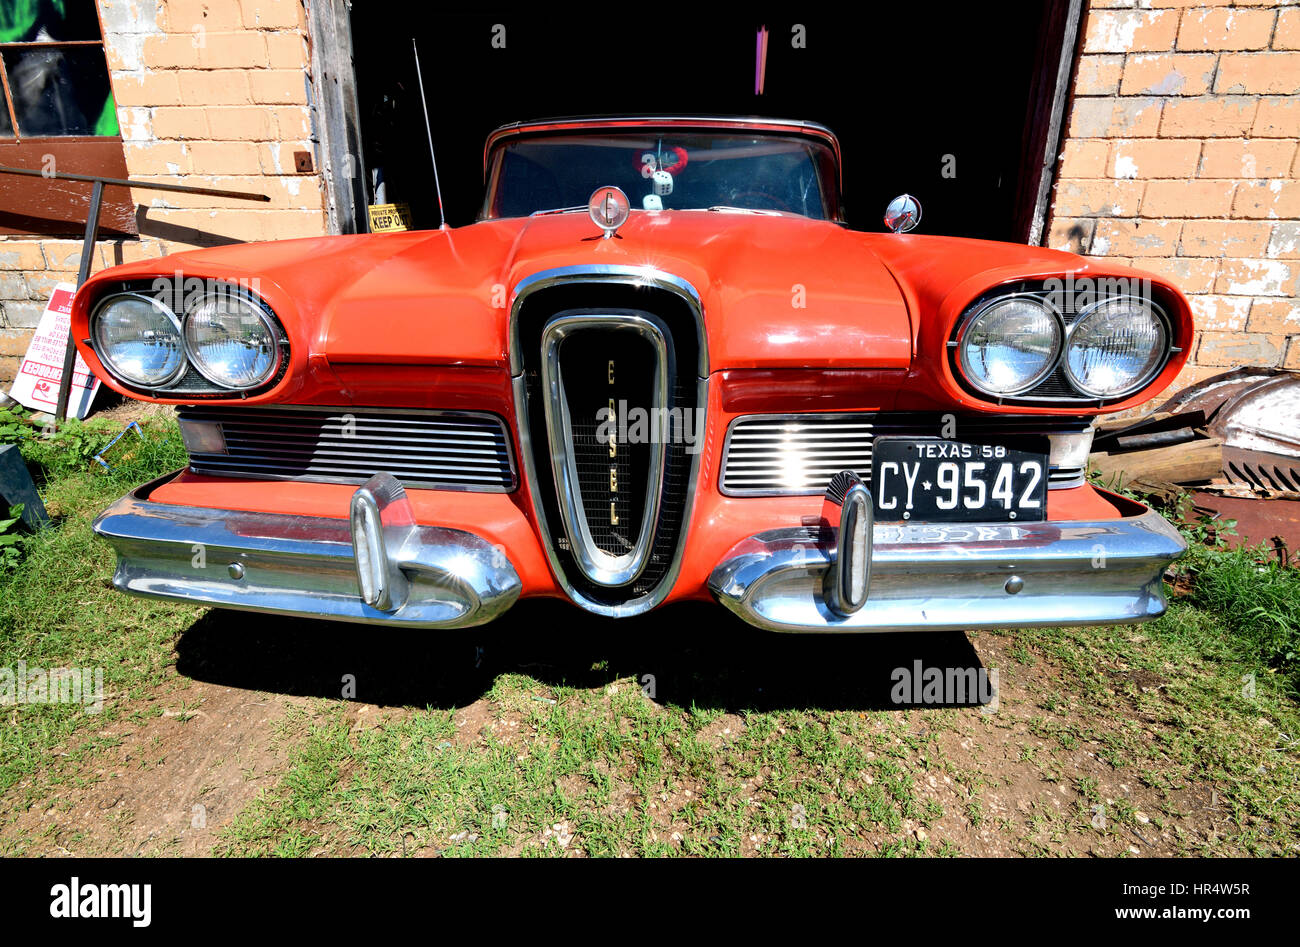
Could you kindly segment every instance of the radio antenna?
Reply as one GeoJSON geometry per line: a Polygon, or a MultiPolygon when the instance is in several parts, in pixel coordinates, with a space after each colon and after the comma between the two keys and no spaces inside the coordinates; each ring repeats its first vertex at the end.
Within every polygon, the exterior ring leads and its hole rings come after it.
{"type": "Polygon", "coordinates": [[[423,82],[416,39],[412,37],[413,50],[419,88],[424,116],[433,171],[435,192],[440,222],[438,229],[446,229],[445,213],[441,196],[440,185],[432,136],[431,123],[423,82]]]}

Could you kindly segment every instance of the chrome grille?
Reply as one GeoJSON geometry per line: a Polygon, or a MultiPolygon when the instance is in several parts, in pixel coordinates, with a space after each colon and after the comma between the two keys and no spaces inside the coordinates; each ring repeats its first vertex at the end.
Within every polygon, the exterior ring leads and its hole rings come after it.
{"type": "Polygon", "coordinates": [[[387,472],[410,487],[508,493],[516,483],[508,431],[500,418],[492,414],[449,411],[399,411],[362,408],[228,409],[190,407],[179,410],[179,420],[220,424],[227,452],[191,452],[191,469],[198,473],[247,478],[361,483],[378,472],[387,472]]]}
{"type": "MultiPolygon", "coordinates": [[[[943,426],[943,414],[921,412],[848,412],[827,414],[749,415],[734,419],[728,431],[720,480],[721,493],[734,496],[810,495],[822,493],[834,475],[843,470],[852,470],[869,485],[871,481],[873,439],[882,436],[939,436],[943,426]]],[[[1081,430],[1087,422],[1019,416],[957,417],[958,430],[970,436],[1050,434],[1081,430]]],[[[1084,482],[1084,471],[1076,467],[1052,467],[1049,471],[1049,487],[1055,489],[1077,486],[1084,482]]]]}
{"type": "Polygon", "coordinates": [[[869,414],[832,414],[795,416],[753,416],[738,418],[732,425],[728,435],[722,482],[723,492],[735,495],[808,494],[822,492],[833,476],[843,470],[854,470],[865,479],[869,476],[875,427],[869,414]]]}

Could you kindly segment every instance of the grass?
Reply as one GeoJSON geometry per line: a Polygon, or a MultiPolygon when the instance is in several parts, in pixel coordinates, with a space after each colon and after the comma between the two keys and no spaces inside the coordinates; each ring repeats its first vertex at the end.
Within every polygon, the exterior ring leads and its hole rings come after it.
{"type": "MultiPolygon", "coordinates": [[[[1297,572],[1264,563],[1256,552],[1198,548],[1181,569],[1179,595],[1164,618],[1141,626],[972,633],[960,653],[1000,669],[1005,700],[995,714],[973,707],[898,709],[888,704],[888,672],[900,648],[931,655],[947,638],[913,635],[900,645],[759,635],[723,623],[687,629],[651,615],[638,643],[599,634],[586,644],[538,644],[532,627],[510,640],[482,636],[497,657],[450,701],[431,707],[406,699],[362,706],[322,687],[266,695],[281,709],[265,738],[278,749],[274,770],[213,833],[206,849],[220,855],[537,856],[779,855],[1127,854],[1130,846],[1172,854],[1272,854],[1300,852],[1297,677],[1297,572]],[[646,668],[660,669],[658,696],[647,695],[646,668]]],[[[35,852],[32,840],[13,828],[24,812],[71,813],[128,740],[134,779],[147,779],[155,748],[132,732],[196,726],[203,706],[195,681],[175,670],[179,643],[194,638],[203,609],[130,598],[111,590],[112,552],[89,533],[95,515],[123,492],[185,462],[174,422],[161,414],[115,446],[110,473],[89,459],[122,425],[73,426],[66,441],[48,440],[22,418],[0,418],[0,437],[19,441],[56,523],[20,540],[20,559],[0,572],[0,666],[102,667],[108,699],[100,716],[61,704],[0,707],[0,854],[35,852]]],[[[108,815],[64,843],[107,853],[123,851],[130,820],[108,815]]],[[[288,663],[303,677],[301,648],[326,649],[314,624],[257,658],[288,663]]],[[[213,614],[220,635],[236,634],[241,619],[213,614]]],[[[440,643],[418,645],[439,660],[440,643]]],[[[371,668],[362,696],[374,693],[371,668]]]]}
{"type": "MultiPolygon", "coordinates": [[[[143,436],[123,442],[113,455],[114,470],[106,471],[91,459],[122,426],[68,424],[67,433],[47,440],[39,425],[19,424],[12,409],[0,418],[0,438],[18,443],[41,490],[52,524],[21,539],[21,558],[0,573],[0,667],[15,669],[20,660],[29,668],[103,668],[104,691],[127,699],[108,700],[103,714],[91,717],[76,705],[50,704],[0,709],[7,720],[0,732],[0,793],[25,777],[48,769],[55,748],[64,747],[75,730],[99,730],[121,712],[120,708],[174,682],[168,673],[175,660],[170,649],[177,635],[201,612],[195,608],[129,599],[111,590],[113,553],[91,535],[91,523],[100,510],[133,487],[186,463],[175,422],[162,419],[143,426],[143,436]]],[[[59,758],[74,766],[93,755],[102,742],[92,736],[59,758]]]]}

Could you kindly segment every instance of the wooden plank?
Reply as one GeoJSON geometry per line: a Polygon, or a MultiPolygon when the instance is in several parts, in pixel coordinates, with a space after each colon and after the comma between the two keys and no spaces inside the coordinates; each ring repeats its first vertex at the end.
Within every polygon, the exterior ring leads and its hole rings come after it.
{"type": "Polygon", "coordinates": [[[1165,481],[1176,483],[1186,483],[1212,480],[1221,474],[1223,461],[1223,441],[1219,438],[1206,438],[1187,443],[1117,454],[1097,453],[1089,457],[1090,466],[1100,474],[1104,485],[1122,487],[1135,480],[1165,481]]]}

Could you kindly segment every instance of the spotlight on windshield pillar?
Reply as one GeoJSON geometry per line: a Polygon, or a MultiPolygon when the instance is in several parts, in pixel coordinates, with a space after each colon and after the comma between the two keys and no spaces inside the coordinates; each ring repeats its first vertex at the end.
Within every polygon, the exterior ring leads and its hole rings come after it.
{"type": "Polygon", "coordinates": [[[903,194],[892,200],[887,207],[884,218],[884,223],[889,230],[896,233],[906,233],[916,228],[920,223],[922,212],[920,201],[908,194],[903,194]]]}
{"type": "Polygon", "coordinates": [[[873,521],[872,496],[855,472],[845,470],[836,475],[828,486],[823,503],[822,517],[831,526],[838,525],[834,557],[825,575],[824,593],[827,604],[835,613],[846,617],[858,611],[865,603],[869,591],[873,540],[873,521]]]}

